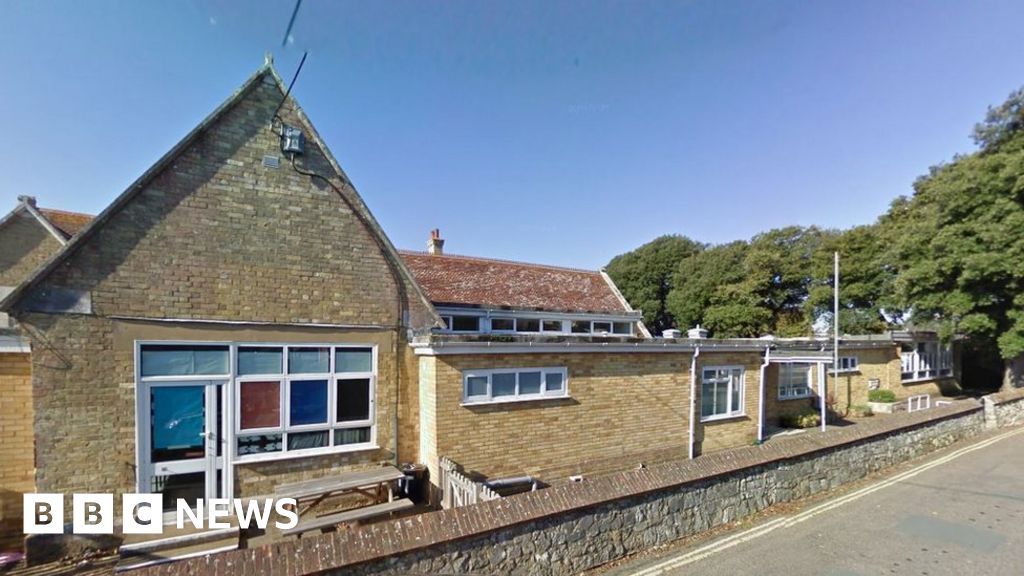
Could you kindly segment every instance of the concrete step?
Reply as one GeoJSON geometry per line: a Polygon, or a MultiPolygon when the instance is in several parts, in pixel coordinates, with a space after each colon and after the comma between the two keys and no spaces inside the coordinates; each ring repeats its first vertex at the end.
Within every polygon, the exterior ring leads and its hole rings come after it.
{"type": "Polygon", "coordinates": [[[173,561],[237,549],[240,541],[240,531],[237,526],[232,528],[186,532],[149,540],[141,540],[124,544],[119,549],[121,560],[114,570],[120,572],[173,561]]]}

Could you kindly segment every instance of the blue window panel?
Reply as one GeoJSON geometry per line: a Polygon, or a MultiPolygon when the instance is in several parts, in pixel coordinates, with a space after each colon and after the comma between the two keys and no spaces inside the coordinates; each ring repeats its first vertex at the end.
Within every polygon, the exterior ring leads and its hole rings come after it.
{"type": "Polygon", "coordinates": [[[152,387],[150,391],[151,401],[151,461],[156,462],[204,457],[205,407],[205,385],[191,386],[152,387]]]}
{"type": "Polygon", "coordinates": [[[289,410],[291,426],[296,426],[327,423],[328,401],[328,380],[308,380],[306,381],[291,381],[290,386],[290,401],[289,410]]]}

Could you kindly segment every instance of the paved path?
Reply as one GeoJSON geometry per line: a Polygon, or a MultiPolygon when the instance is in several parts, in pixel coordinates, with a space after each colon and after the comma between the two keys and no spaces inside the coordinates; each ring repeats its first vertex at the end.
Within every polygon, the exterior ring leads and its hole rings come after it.
{"type": "Polygon", "coordinates": [[[607,575],[739,575],[746,574],[791,576],[810,575],[847,576],[888,574],[936,576],[945,575],[1024,575],[1024,429],[1013,429],[981,442],[956,449],[893,476],[822,501],[798,513],[771,518],[759,524],[655,558],[642,558],[609,571],[607,575]]]}

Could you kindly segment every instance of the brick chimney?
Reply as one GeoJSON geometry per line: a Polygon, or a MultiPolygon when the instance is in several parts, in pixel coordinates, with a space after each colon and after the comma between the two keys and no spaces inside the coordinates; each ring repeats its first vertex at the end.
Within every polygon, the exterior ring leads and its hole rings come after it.
{"type": "Polygon", "coordinates": [[[428,253],[432,255],[443,255],[443,247],[445,241],[441,238],[439,229],[435,229],[431,231],[430,239],[428,240],[427,249],[428,253]]]}

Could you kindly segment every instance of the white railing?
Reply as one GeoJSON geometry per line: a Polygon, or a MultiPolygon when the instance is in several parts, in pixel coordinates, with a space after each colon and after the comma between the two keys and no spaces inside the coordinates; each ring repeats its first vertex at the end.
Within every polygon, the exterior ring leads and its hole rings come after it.
{"type": "Polygon", "coordinates": [[[446,509],[460,507],[500,498],[501,496],[481,482],[474,481],[464,474],[462,467],[446,457],[441,457],[439,464],[441,480],[440,484],[442,491],[441,507],[446,509]]]}
{"type": "Polygon", "coordinates": [[[909,413],[917,411],[926,410],[931,407],[931,396],[926,394],[924,395],[920,395],[912,396],[907,399],[907,412],[909,413]]]}
{"type": "Polygon", "coordinates": [[[901,380],[906,381],[924,380],[952,375],[952,352],[948,349],[941,349],[931,353],[923,353],[916,351],[901,353],[901,380]]]}

